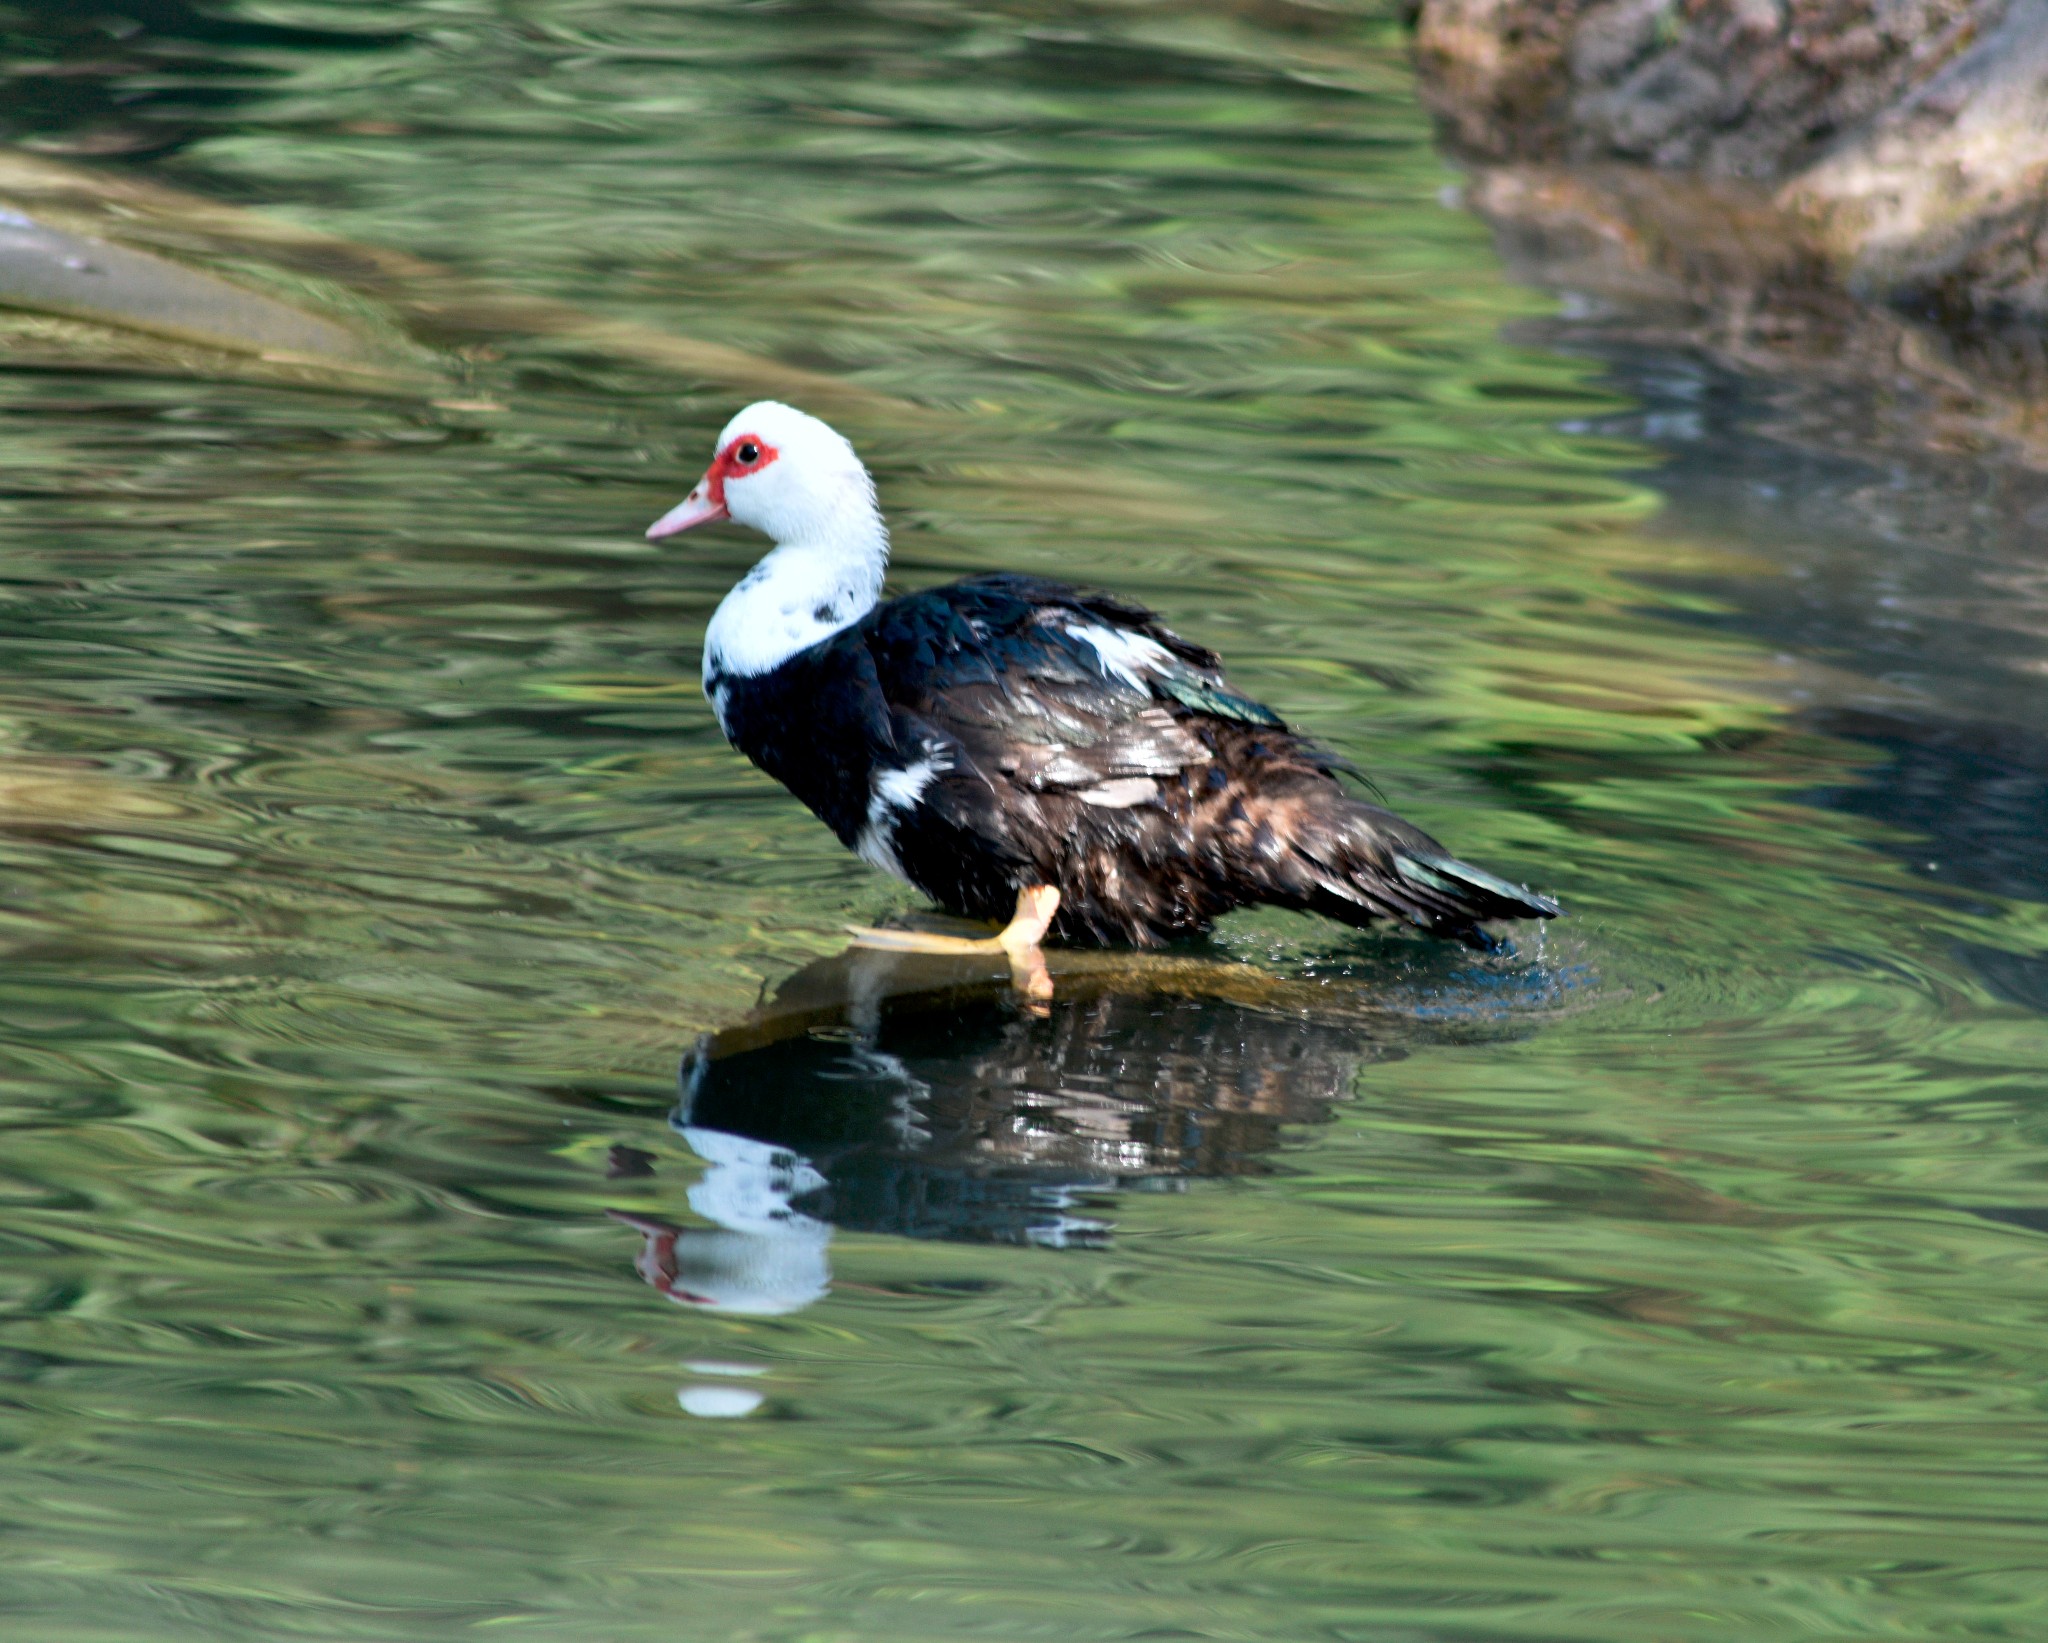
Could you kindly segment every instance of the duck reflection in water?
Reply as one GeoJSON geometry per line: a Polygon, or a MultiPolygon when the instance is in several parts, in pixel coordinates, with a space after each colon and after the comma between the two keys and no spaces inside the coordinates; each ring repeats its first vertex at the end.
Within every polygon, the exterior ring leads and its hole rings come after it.
{"type": "Polygon", "coordinates": [[[646,1238],[636,1265],[653,1287],[677,1303],[754,1316],[791,1313],[820,1298],[830,1283],[827,1248],[834,1227],[928,1239],[1093,1248],[1108,1241],[1107,1200],[1116,1190],[1174,1190],[1190,1178],[1264,1173],[1286,1126],[1321,1123],[1351,1093],[1361,1065],[1401,1055],[1419,1042],[1504,1037],[1573,986],[1569,973],[1463,958],[1398,986],[1341,974],[1314,981],[1284,980],[1243,965],[1160,955],[1053,953],[1060,983],[1050,1008],[1021,1002],[1002,969],[982,973],[956,959],[855,949],[798,971],[745,1023],[702,1039],[684,1059],[673,1127],[708,1167],[687,1195],[704,1228],[613,1210],[646,1238]]]}

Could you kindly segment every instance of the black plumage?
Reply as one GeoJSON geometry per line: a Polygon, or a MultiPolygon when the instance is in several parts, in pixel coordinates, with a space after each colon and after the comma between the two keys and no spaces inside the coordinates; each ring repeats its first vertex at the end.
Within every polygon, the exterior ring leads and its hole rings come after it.
{"type": "Polygon", "coordinates": [[[866,858],[899,873],[948,911],[974,919],[1008,919],[1021,886],[1050,883],[1062,893],[1054,934],[1067,942],[1156,944],[1201,932],[1231,908],[1262,903],[1322,914],[1352,925],[1390,921],[1487,946],[1481,920],[1555,917],[1555,902],[1458,861],[1421,830],[1344,790],[1335,760],[1229,684],[1214,654],[1173,634],[1142,606],[1047,580],[1009,574],[980,576],[879,604],[860,619],[755,676],[706,675],[727,736],[866,858]]]}

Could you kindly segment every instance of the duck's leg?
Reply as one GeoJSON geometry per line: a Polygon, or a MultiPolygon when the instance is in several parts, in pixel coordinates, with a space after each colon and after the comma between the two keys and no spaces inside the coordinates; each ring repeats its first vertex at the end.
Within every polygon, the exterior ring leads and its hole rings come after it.
{"type": "Polygon", "coordinates": [[[996,938],[1009,958],[1012,986],[1040,1005],[1051,999],[1055,989],[1040,946],[1060,905],[1061,893],[1056,886],[1040,885],[1020,889],[1012,920],[996,938]]]}
{"type": "Polygon", "coordinates": [[[963,938],[917,931],[848,926],[858,946],[891,951],[941,955],[1005,954],[1009,959],[1013,984],[1030,998],[1041,1000],[1052,997],[1053,985],[1040,945],[1060,905],[1060,893],[1056,886],[1036,884],[1019,890],[1013,919],[998,935],[986,938],[963,938]]]}

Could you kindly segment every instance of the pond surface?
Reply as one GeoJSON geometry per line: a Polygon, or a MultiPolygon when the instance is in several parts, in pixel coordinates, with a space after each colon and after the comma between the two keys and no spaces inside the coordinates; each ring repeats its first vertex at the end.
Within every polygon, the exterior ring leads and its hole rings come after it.
{"type": "Polygon", "coordinates": [[[1044,1021],[972,979],[934,996],[844,957],[842,927],[912,906],[722,744],[695,682],[704,621],[759,548],[736,530],[644,545],[740,396],[613,350],[511,333],[469,350],[443,403],[130,370],[0,369],[1,932],[0,1633],[24,1639],[1090,1640],[1153,1637],[1527,1643],[2038,1636],[2048,1619],[2048,876],[2040,846],[2048,776],[2048,485],[1985,458],[1871,456],[1858,412],[1558,323],[1451,203],[1390,17],[1298,6],[250,2],[154,9],[96,72],[60,41],[77,100],[45,95],[15,136],[452,267],[481,283],[802,365],[871,391],[844,412],[897,526],[897,586],[998,566],[1102,580],[1227,653],[1239,681],[1372,771],[1391,802],[1470,858],[1560,896],[1573,916],[1494,961],[1276,916],[1244,916],[1175,967],[1070,976],[1044,1021]]]}

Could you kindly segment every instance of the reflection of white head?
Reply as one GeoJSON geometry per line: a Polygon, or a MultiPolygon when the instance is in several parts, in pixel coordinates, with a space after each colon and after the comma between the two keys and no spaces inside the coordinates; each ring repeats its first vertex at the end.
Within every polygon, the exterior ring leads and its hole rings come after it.
{"type": "Polygon", "coordinates": [[[677,1302],[716,1311],[766,1316],[794,1312],[820,1298],[829,1286],[828,1225],[791,1208],[791,1200],[825,1186],[824,1178],[802,1157],[783,1148],[715,1130],[680,1125],[679,1133],[710,1167],[688,1193],[691,1209],[717,1225],[716,1229],[682,1229],[651,1239],[639,1265],[651,1284],[677,1302]]]}

